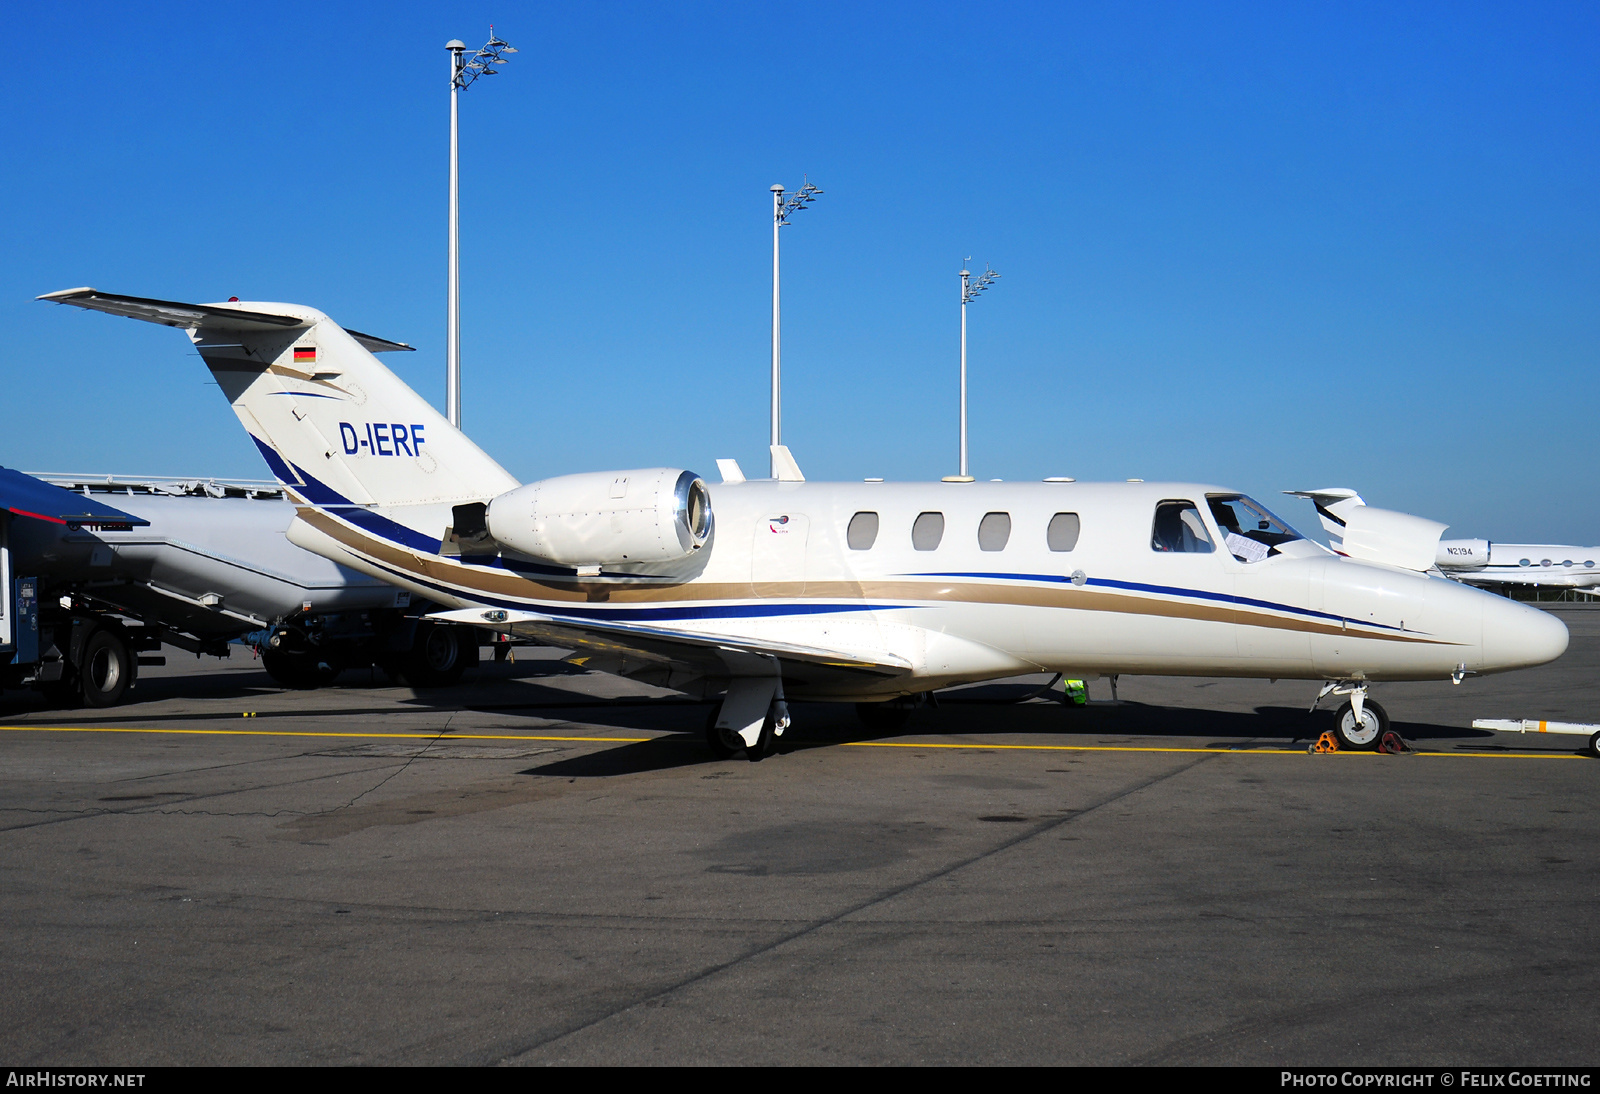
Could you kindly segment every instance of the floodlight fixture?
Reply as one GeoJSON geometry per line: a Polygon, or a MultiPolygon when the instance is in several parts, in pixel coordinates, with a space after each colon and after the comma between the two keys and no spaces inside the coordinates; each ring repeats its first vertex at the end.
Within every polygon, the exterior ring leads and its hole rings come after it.
{"type": "Polygon", "coordinates": [[[989,288],[1001,275],[986,264],[984,273],[974,280],[969,269],[964,266],[960,273],[961,284],[960,301],[960,382],[959,411],[959,476],[964,479],[969,476],[968,461],[967,366],[967,305],[989,288]]]}

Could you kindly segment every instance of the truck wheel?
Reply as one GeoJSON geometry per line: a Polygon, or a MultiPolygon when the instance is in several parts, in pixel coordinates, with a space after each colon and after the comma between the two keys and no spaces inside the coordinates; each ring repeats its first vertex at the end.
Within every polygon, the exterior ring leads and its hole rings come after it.
{"type": "Polygon", "coordinates": [[[342,666],[328,660],[319,659],[316,654],[286,654],[264,649],[261,653],[262,667],[274,681],[283,687],[296,690],[312,690],[332,683],[342,670],[342,666]]]}
{"type": "Polygon", "coordinates": [[[417,626],[412,648],[406,655],[404,673],[407,682],[414,688],[431,688],[449,686],[459,682],[466,669],[477,664],[477,642],[475,629],[446,625],[423,623],[417,626]]]}
{"type": "Polygon", "coordinates": [[[116,704],[122,700],[132,679],[133,663],[126,644],[114,630],[102,629],[93,633],[84,646],[79,677],[80,688],[84,703],[91,707],[108,707],[116,704]]]}

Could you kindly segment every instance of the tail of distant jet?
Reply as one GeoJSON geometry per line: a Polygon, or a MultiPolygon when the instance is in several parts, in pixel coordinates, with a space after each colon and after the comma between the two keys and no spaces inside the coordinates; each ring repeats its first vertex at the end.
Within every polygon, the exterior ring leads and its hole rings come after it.
{"type": "Polygon", "coordinates": [[[397,506],[482,501],[519,485],[517,481],[374,357],[375,352],[410,350],[409,346],[344,329],[316,309],[277,303],[190,304],[113,295],[82,288],[48,294],[39,298],[185,329],[275,475],[313,504],[397,506]]]}

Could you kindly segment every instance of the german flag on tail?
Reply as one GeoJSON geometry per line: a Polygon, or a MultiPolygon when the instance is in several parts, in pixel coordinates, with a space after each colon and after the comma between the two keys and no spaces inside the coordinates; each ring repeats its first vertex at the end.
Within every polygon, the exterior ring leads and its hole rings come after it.
{"type": "Polygon", "coordinates": [[[317,348],[313,346],[300,347],[296,346],[293,352],[293,361],[297,364],[315,364],[317,359],[317,348]]]}

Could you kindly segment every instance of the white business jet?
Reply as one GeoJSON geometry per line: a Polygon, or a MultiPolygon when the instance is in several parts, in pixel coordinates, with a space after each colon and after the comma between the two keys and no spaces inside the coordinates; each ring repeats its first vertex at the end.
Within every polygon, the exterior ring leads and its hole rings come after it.
{"type": "MultiPolygon", "coordinates": [[[[1472,585],[1495,587],[1518,585],[1572,588],[1589,595],[1600,595],[1600,548],[1565,545],[1492,543],[1483,539],[1439,539],[1447,525],[1423,521],[1425,525],[1435,526],[1433,567],[1447,576],[1472,585]]],[[[1421,519],[1369,507],[1355,490],[1347,488],[1325,488],[1321,490],[1285,492],[1312,500],[1325,530],[1334,541],[1335,550],[1350,557],[1366,557],[1367,542],[1374,530],[1387,526],[1391,516],[1401,517],[1403,522],[1415,522],[1421,519]]]]}
{"type": "Polygon", "coordinates": [[[776,448],[777,480],[746,481],[733,461],[720,461],[724,480],[714,487],[687,470],[661,468],[569,475],[521,485],[372,355],[407,347],[343,329],[314,308],[274,303],[185,304],[105,294],[83,287],[40,298],[185,329],[260,451],[299,506],[288,534],[293,543],[451,608],[436,618],[522,635],[573,650],[582,664],[720,702],[707,733],[716,753],[761,759],[790,722],[786,699],[856,701],[870,725],[897,725],[911,696],[952,685],[1044,671],[1087,677],[1137,673],[1321,680],[1323,693],[1349,695],[1335,721],[1346,748],[1374,748],[1388,717],[1366,694],[1371,682],[1454,678],[1542,664],[1562,654],[1569,638],[1562,622],[1535,609],[1421,572],[1405,528],[1390,529],[1395,558],[1355,562],[1305,539],[1255,501],[1227,488],[1184,483],[806,483],[786,449],[776,448]]]}

